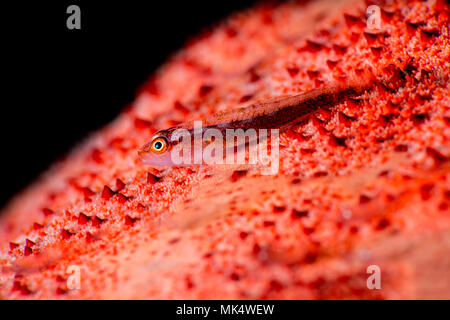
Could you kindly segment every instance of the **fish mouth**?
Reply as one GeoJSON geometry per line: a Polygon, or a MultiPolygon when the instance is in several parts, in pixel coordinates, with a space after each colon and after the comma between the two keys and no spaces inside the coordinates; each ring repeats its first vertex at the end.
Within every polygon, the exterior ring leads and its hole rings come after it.
{"type": "Polygon", "coordinates": [[[170,152],[166,152],[163,154],[156,154],[149,152],[144,151],[146,150],[140,150],[138,151],[139,155],[139,158],[141,162],[147,165],[156,166],[161,166],[165,167],[174,165],[173,161],[172,161],[170,152]]]}
{"type": "Polygon", "coordinates": [[[139,159],[140,161],[147,164],[148,163],[152,162],[152,159],[153,161],[155,157],[151,154],[149,154],[146,150],[141,149],[137,151],[139,152],[138,153],[139,159]]]}
{"type": "Polygon", "coordinates": [[[144,157],[147,152],[145,152],[147,151],[143,149],[139,149],[137,152],[139,157],[140,158],[144,157]]]}
{"type": "Polygon", "coordinates": [[[136,152],[138,153],[138,157],[141,162],[145,163],[149,162],[149,161],[152,156],[147,150],[143,149],[140,149],[136,152]]]}

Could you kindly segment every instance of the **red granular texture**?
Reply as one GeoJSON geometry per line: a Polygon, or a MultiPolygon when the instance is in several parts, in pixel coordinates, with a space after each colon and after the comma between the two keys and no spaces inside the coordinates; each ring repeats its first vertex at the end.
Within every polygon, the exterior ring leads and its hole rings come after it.
{"type": "Polygon", "coordinates": [[[175,298],[196,299],[234,298],[239,299],[450,298],[450,146],[449,73],[450,65],[449,6],[447,1],[398,1],[388,6],[381,3],[382,30],[375,32],[367,29],[365,11],[372,1],[338,1],[334,0],[263,5],[238,13],[192,41],[157,72],[142,88],[134,103],[116,119],[14,199],[2,212],[0,224],[0,298],[13,299],[175,298]],[[280,167],[277,175],[262,175],[259,167],[224,166],[220,167],[153,169],[139,163],[136,152],[155,131],[188,119],[197,119],[215,112],[283,95],[293,94],[372,73],[377,82],[366,93],[320,111],[307,122],[280,136],[280,167]],[[366,284],[369,265],[378,265],[381,271],[381,290],[370,290],[366,284]],[[73,290],[67,284],[69,266],[79,266],[81,289],[73,290]]]}

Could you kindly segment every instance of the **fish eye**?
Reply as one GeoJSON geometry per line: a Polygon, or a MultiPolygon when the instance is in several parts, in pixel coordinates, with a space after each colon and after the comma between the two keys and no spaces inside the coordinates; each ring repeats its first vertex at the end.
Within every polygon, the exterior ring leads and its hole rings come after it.
{"type": "Polygon", "coordinates": [[[151,144],[151,151],[158,154],[164,153],[167,149],[168,148],[168,144],[166,139],[162,137],[158,137],[154,139],[151,144]]]}

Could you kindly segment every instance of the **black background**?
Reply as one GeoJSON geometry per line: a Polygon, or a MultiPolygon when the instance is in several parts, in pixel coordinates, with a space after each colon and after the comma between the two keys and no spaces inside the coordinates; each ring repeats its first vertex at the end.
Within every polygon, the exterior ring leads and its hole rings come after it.
{"type": "Polygon", "coordinates": [[[4,205],[12,195],[24,187],[91,132],[105,125],[115,117],[119,111],[134,99],[136,92],[149,75],[188,40],[212,24],[236,11],[251,6],[255,1],[149,1],[128,0],[115,2],[94,0],[93,1],[19,1],[0,6],[2,28],[1,37],[3,97],[1,105],[1,185],[0,207],[4,205]],[[81,30],[68,30],[66,26],[67,7],[72,4],[79,5],[81,10],[81,30]]]}

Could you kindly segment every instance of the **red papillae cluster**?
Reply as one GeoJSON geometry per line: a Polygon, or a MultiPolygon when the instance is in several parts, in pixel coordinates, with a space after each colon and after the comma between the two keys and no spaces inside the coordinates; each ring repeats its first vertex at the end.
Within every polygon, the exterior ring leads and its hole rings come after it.
{"type": "Polygon", "coordinates": [[[262,299],[393,298],[450,297],[450,284],[437,286],[450,278],[450,185],[449,10],[448,1],[401,1],[388,5],[381,4],[381,30],[373,31],[366,28],[366,10],[372,1],[317,1],[258,6],[233,16],[190,42],[145,84],[134,102],[113,122],[76,149],[9,204],[0,217],[0,298],[55,298],[68,299],[111,298],[262,299]],[[280,137],[280,172],[274,176],[261,175],[260,169],[252,167],[217,167],[152,169],[138,162],[137,150],[157,131],[189,119],[197,119],[215,112],[283,95],[293,94],[361,77],[369,72],[375,77],[374,85],[362,95],[317,112],[308,123],[295,127],[280,137]],[[382,273],[382,290],[367,289],[367,268],[370,264],[379,266],[382,273]],[[67,287],[69,266],[80,267],[80,288],[76,290],[67,287]]]}

